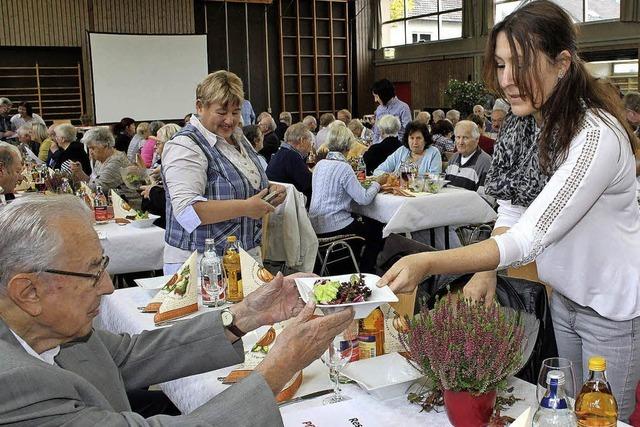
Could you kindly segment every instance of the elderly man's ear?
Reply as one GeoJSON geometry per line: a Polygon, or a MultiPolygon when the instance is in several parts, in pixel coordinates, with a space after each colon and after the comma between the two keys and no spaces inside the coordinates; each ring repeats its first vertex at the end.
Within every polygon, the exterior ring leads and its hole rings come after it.
{"type": "Polygon", "coordinates": [[[42,302],[41,295],[39,294],[37,285],[41,279],[36,274],[32,273],[20,273],[11,278],[7,286],[7,297],[17,306],[25,312],[35,317],[39,315],[42,311],[42,302]]]}

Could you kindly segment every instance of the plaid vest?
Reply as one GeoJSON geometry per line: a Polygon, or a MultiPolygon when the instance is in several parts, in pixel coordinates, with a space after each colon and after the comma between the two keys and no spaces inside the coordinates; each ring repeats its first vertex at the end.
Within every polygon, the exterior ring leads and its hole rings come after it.
{"type": "MultiPolygon", "coordinates": [[[[204,242],[206,238],[215,238],[216,250],[219,256],[223,255],[227,236],[236,235],[244,250],[249,250],[260,244],[262,232],[262,221],[243,216],[234,218],[223,222],[199,226],[191,233],[187,233],[175,218],[168,190],[164,183],[166,195],[166,223],[165,240],[169,245],[186,250],[204,252],[204,242]]],[[[174,136],[188,136],[202,151],[208,160],[207,173],[207,183],[203,197],[209,200],[243,200],[253,196],[257,193],[242,173],[220,151],[216,146],[212,147],[198,129],[191,125],[188,125],[174,136]]],[[[246,140],[241,139],[238,143],[243,145],[251,160],[256,164],[260,164],[256,153],[246,140]]],[[[262,168],[258,168],[261,176],[260,190],[268,187],[268,179],[262,168]]]]}

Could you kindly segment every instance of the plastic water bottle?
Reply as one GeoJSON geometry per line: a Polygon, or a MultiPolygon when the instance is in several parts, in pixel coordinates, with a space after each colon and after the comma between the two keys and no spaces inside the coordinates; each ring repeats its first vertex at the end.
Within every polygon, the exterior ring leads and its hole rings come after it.
{"type": "Polygon", "coordinates": [[[546,381],[547,383],[547,389],[545,394],[541,401],[538,409],[534,415],[532,427],[577,427],[577,419],[575,414],[567,402],[567,398],[564,389],[565,377],[564,372],[557,370],[548,372],[546,381]]]}
{"type": "Polygon", "coordinates": [[[205,306],[211,306],[215,307],[224,304],[226,299],[225,290],[225,283],[223,275],[221,262],[216,252],[214,239],[209,238],[205,240],[205,251],[202,259],[200,263],[200,278],[202,299],[205,306]]]}

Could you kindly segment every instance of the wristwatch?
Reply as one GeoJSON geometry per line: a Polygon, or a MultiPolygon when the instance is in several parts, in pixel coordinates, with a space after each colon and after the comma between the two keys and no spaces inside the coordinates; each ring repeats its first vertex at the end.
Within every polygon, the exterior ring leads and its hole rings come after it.
{"type": "Polygon", "coordinates": [[[224,327],[236,336],[240,338],[246,334],[246,333],[242,331],[234,324],[235,318],[234,313],[228,308],[226,308],[221,311],[221,316],[222,322],[224,327]]]}

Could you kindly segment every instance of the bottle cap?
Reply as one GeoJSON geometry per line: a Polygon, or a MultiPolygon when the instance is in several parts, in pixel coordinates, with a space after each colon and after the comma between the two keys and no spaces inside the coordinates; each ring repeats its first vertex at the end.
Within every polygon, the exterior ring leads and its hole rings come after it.
{"type": "Polygon", "coordinates": [[[231,236],[227,236],[227,242],[228,242],[232,243],[237,241],[237,237],[234,235],[229,235],[231,236]]]}
{"type": "Polygon", "coordinates": [[[601,372],[606,370],[606,360],[604,357],[600,356],[593,356],[589,358],[588,368],[592,371],[597,371],[601,372]]]}
{"type": "Polygon", "coordinates": [[[547,373],[546,383],[551,385],[552,381],[556,381],[558,385],[563,385],[565,382],[565,373],[559,370],[552,370],[547,373]]]}
{"type": "Polygon", "coordinates": [[[205,241],[205,245],[214,245],[215,243],[215,239],[211,238],[206,238],[205,241]]]}

